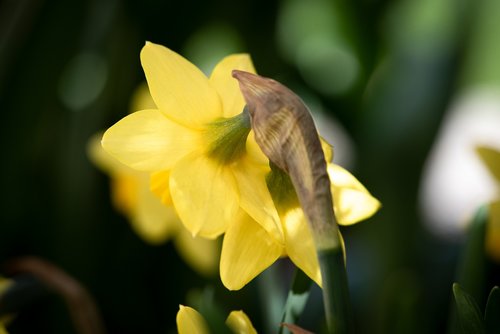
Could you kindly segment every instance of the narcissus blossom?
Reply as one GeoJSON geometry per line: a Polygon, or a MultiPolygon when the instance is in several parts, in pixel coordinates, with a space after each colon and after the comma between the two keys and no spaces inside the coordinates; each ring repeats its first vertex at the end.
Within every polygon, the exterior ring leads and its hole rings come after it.
{"type": "MultiPolygon", "coordinates": [[[[500,194],[497,198],[489,203],[489,219],[486,230],[485,243],[487,252],[495,261],[500,262],[500,194]]],[[[479,147],[477,151],[483,162],[490,172],[500,189],[500,151],[487,147],[479,147]]]]}
{"type": "MultiPolygon", "coordinates": [[[[201,314],[191,307],[180,305],[180,307],[176,318],[178,333],[181,334],[210,334],[207,323],[201,314]]],[[[226,324],[233,333],[238,334],[257,334],[257,332],[246,314],[242,311],[232,311],[226,320],[226,324]]]]}
{"type": "MultiPolygon", "coordinates": [[[[288,255],[294,263],[319,284],[321,283],[315,249],[309,229],[288,176],[279,170],[271,169],[268,160],[257,145],[250,128],[249,114],[244,109],[245,104],[237,82],[231,75],[233,69],[254,72],[249,55],[232,55],[223,59],[208,78],[188,61],[169,49],[147,42],[141,53],[141,60],[152,97],[157,107],[132,113],[111,127],[102,138],[103,148],[128,167],[152,173],[151,188],[167,205],[173,204],[182,222],[192,234],[208,238],[214,238],[225,233],[220,265],[221,278],[224,285],[233,290],[241,288],[280,257],[288,255]]],[[[340,224],[349,225],[371,216],[380,205],[353,176],[339,166],[329,164],[329,170],[337,218],[340,224]]],[[[325,145],[326,156],[331,159],[331,150],[325,145]]]]}
{"type": "Polygon", "coordinates": [[[250,130],[250,124],[247,113],[243,112],[244,102],[237,83],[231,76],[231,70],[236,69],[254,72],[249,55],[239,54],[226,57],[216,66],[209,79],[191,63],[176,53],[164,47],[147,42],[141,52],[141,59],[151,95],[157,108],[137,111],[124,118],[106,131],[102,139],[104,149],[130,168],[154,173],[152,179],[153,190],[166,202],[172,201],[179,216],[186,227],[192,234],[208,238],[215,238],[223,233],[239,214],[240,209],[257,221],[265,230],[277,239],[282,235],[277,214],[273,209],[272,200],[267,190],[264,177],[267,167],[265,159],[253,140],[247,140],[250,130]]]}
{"type": "MultiPolygon", "coordinates": [[[[209,275],[216,272],[219,255],[219,247],[217,242],[201,238],[195,238],[184,228],[171,203],[162,203],[159,198],[150,191],[150,173],[138,171],[126,166],[118,161],[103,150],[100,141],[101,135],[96,135],[89,140],[88,152],[91,159],[101,170],[108,174],[111,180],[111,194],[114,206],[128,218],[134,231],[145,241],[154,245],[160,244],[172,239],[180,255],[193,269],[202,274],[209,275]]],[[[138,108],[155,108],[146,86],[140,86],[135,93],[131,103],[133,109],[138,108]]]]}

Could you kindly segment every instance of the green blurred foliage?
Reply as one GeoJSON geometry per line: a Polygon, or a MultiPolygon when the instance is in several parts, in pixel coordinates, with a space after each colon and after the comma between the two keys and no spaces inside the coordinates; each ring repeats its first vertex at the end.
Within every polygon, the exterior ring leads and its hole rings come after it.
{"type": "MultiPolygon", "coordinates": [[[[0,265],[23,255],[34,255],[52,262],[83,283],[97,300],[108,333],[175,333],[175,316],[179,303],[189,303],[188,295],[209,289],[225,315],[232,309],[243,309],[262,333],[266,317],[256,295],[260,285],[254,281],[238,293],[225,291],[217,277],[208,280],[198,276],[180,260],[171,244],[150,247],[133,234],[126,220],[111,207],[107,178],[91,165],[86,155],[87,140],[96,132],[106,128],[127,114],[133,90],[144,79],[138,54],[146,39],[166,46],[186,56],[207,72],[220,57],[231,52],[250,52],[258,72],[312,95],[346,128],[356,147],[356,160],[352,171],[384,206],[370,221],[344,229],[348,258],[348,271],[358,333],[398,333],[411,328],[412,333],[443,333],[447,324],[452,285],[463,240],[438,238],[422,226],[416,204],[423,165],[448,105],[461,88],[481,83],[500,84],[499,43],[493,42],[500,26],[500,10],[494,1],[451,0],[441,1],[423,0],[291,1],[216,1],[92,0],[82,1],[42,0],[6,1],[0,3],[0,109],[2,113],[0,140],[3,156],[0,175],[1,183],[0,265]]],[[[26,305],[9,326],[10,333],[75,333],[63,301],[53,294],[26,305]]],[[[321,330],[321,299],[315,287],[299,325],[314,331],[321,330]]],[[[277,263],[281,289],[285,295],[292,275],[289,262],[277,263]]],[[[482,290],[499,283],[499,269],[488,262],[489,278],[482,290]]],[[[3,265],[2,274],[8,275],[8,265],[3,265]]]]}

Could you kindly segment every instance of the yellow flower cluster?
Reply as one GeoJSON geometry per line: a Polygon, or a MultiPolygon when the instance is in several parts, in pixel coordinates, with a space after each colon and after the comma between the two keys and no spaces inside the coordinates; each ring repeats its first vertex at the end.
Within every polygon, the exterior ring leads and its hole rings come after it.
{"type": "MultiPolygon", "coordinates": [[[[287,256],[312,279],[321,284],[320,272],[311,234],[288,176],[280,169],[271,169],[269,162],[255,142],[248,113],[244,110],[245,104],[236,80],[230,74],[235,69],[255,73],[254,67],[248,54],[237,54],[226,57],[215,67],[210,77],[206,77],[198,68],[176,53],[160,45],[147,42],[140,54],[154,107],[134,112],[121,120],[106,131],[102,138],[103,149],[127,167],[152,174],[151,187],[166,205],[173,206],[184,226],[192,235],[213,239],[224,234],[220,265],[222,283],[230,290],[239,289],[282,256],[287,256]]],[[[369,217],[377,211],[380,204],[348,171],[330,162],[332,154],[328,145],[324,145],[337,220],[342,225],[350,225],[369,217]]]]}

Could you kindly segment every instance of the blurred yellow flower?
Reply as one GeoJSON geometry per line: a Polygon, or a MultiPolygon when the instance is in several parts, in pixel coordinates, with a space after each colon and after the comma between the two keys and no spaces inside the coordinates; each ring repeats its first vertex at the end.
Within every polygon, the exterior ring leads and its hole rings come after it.
{"type": "MultiPolygon", "coordinates": [[[[179,334],[209,334],[210,332],[207,324],[201,314],[191,307],[180,305],[176,319],[178,331],[179,334]]],[[[232,311],[226,320],[226,324],[234,334],[258,334],[246,314],[242,311],[232,311]]]]}
{"type": "MultiPolygon", "coordinates": [[[[89,140],[88,152],[92,162],[111,177],[111,194],[114,206],[128,218],[134,231],[145,241],[154,245],[164,243],[169,239],[173,239],[174,244],[182,258],[198,272],[205,275],[215,274],[217,268],[219,247],[215,241],[193,237],[182,225],[172,205],[165,205],[150,191],[150,173],[133,170],[119,162],[103,150],[100,141],[101,135],[96,135],[89,140]]],[[[137,90],[131,102],[132,108],[152,108],[154,104],[145,85],[141,85],[137,90]]]]}
{"type": "MultiPolygon", "coordinates": [[[[500,262],[500,195],[498,198],[489,204],[489,219],[486,230],[485,243],[486,251],[495,261],[500,262]]],[[[490,172],[500,189],[500,151],[487,147],[478,147],[477,151],[483,162],[490,172]]]]}
{"type": "MultiPolygon", "coordinates": [[[[11,280],[5,278],[0,276],[0,296],[2,296],[7,290],[13,284],[11,280]]],[[[7,323],[11,320],[12,315],[3,315],[0,319],[0,334],[8,334],[8,333],[5,327],[7,323]]]]}
{"type": "Polygon", "coordinates": [[[141,60],[152,97],[157,107],[132,113],[107,130],[102,139],[103,148],[124,164],[134,169],[152,172],[152,187],[166,205],[172,201],[181,220],[192,234],[212,239],[225,232],[230,224],[238,216],[240,207],[280,243],[282,234],[277,214],[273,208],[272,200],[267,190],[264,176],[269,167],[265,158],[251,136],[249,116],[243,109],[245,104],[237,83],[231,76],[231,70],[236,69],[255,72],[248,54],[230,55],[217,64],[209,79],[191,63],[176,53],[162,46],[147,42],[141,52],[141,60]]]}
{"type": "MultiPolygon", "coordinates": [[[[310,231],[289,176],[277,168],[273,168],[267,175],[267,183],[278,212],[283,233],[284,244],[278,243],[250,217],[243,212],[239,214],[238,220],[228,228],[224,237],[221,256],[220,273],[223,284],[230,290],[238,290],[282,256],[288,256],[292,262],[319,285],[321,286],[321,274],[312,235],[310,231]]],[[[358,180],[343,168],[330,162],[328,166],[336,218],[340,225],[351,225],[372,216],[380,207],[380,202],[372,196],[358,180]]],[[[332,153],[329,145],[324,143],[323,147],[327,161],[331,161],[332,153]]]]}

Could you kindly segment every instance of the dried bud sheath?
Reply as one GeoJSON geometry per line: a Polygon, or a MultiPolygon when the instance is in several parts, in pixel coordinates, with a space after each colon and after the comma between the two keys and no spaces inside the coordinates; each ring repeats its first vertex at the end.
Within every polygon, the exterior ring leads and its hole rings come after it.
{"type": "Polygon", "coordinates": [[[268,158],[276,165],[289,174],[297,193],[299,200],[309,222],[318,251],[339,247],[338,229],[335,219],[330,188],[330,182],[327,172],[325,159],[318,133],[309,110],[298,96],[286,87],[274,80],[249,73],[235,70],[232,75],[239,81],[241,90],[247,104],[256,141],[268,158]]]}
{"type": "Polygon", "coordinates": [[[315,242],[321,273],[326,317],[330,334],[344,334],[353,333],[347,278],[343,254],[333,208],[330,182],[327,172],[325,159],[318,134],[311,115],[301,99],[289,89],[274,80],[244,72],[234,70],[233,75],[239,82],[242,93],[246,101],[257,143],[272,163],[288,173],[296,191],[299,201],[307,219],[315,242]]]}

